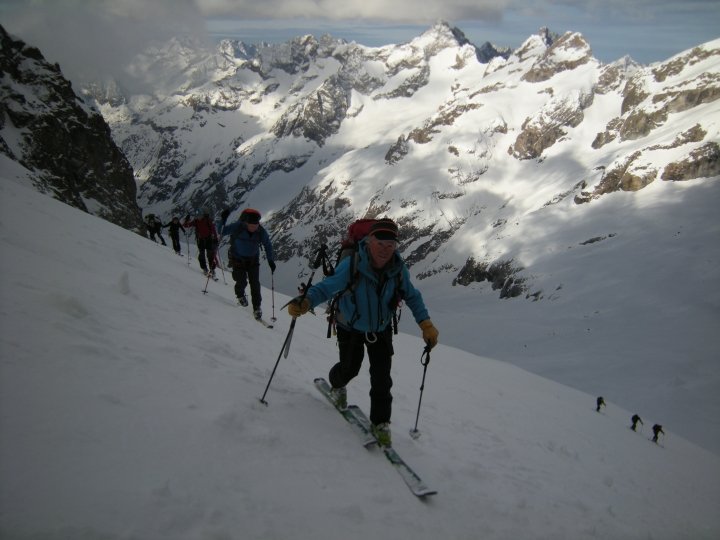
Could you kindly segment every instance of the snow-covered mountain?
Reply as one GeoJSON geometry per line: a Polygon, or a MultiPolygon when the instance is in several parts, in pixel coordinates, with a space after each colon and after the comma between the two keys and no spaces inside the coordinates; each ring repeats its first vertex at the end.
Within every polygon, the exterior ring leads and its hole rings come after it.
{"type": "Polygon", "coordinates": [[[440,22],[410,43],[371,49],[328,37],[303,36],[283,45],[251,47],[227,40],[211,51],[192,41],[173,40],[137,59],[127,70],[148,89],[146,94],[128,94],[113,84],[92,88],[116,140],[132,163],[140,186],[140,201],[144,209],[169,216],[203,206],[240,208],[248,203],[262,207],[278,243],[279,259],[297,264],[320,242],[335,242],[347,223],[355,217],[391,214],[403,229],[403,255],[420,277],[442,273],[448,282],[491,281],[504,295],[543,294],[525,271],[527,261],[514,256],[497,237],[508,237],[513,224],[556,211],[552,206],[588,204],[609,193],[639,191],[653,182],[684,181],[720,176],[717,117],[719,89],[720,41],[708,43],[655,66],[641,67],[626,58],[607,66],[594,59],[589,45],[577,32],[558,36],[544,29],[511,53],[484,45],[482,53],[457,29],[440,22]],[[517,194],[528,189],[534,197],[518,200],[517,194]],[[481,240],[468,245],[468,235],[481,240]]]}
{"type": "MultiPolygon", "coordinates": [[[[0,177],[0,276],[0,538],[11,540],[196,540],[201,539],[364,540],[368,538],[428,540],[509,539],[715,540],[720,534],[720,457],[687,442],[668,424],[658,446],[650,442],[652,424],[663,419],[640,410],[644,423],[635,433],[628,429],[631,413],[610,399],[600,415],[595,412],[595,394],[585,394],[487,357],[475,356],[440,343],[432,352],[417,427],[422,436],[415,440],[408,433],[416,424],[422,369],[419,360],[423,342],[414,323],[395,338],[393,425],[394,447],[439,494],[424,503],[415,498],[379,452],[365,450],[350,428],[313,387],[312,377],[325,375],[338,355],[322,317],[303,316],[298,320],[288,358],[282,358],[263,405],[258,400],[266,386],[291,319],[278,310],[275,330],[268,330],[235,304],[232,286],[211,282],[205,296],[199,268],[166,248],[0,177]]],[[[349,399],[368,410],[368,375],[365,369],[349,387],[349,399]]],[[[506,325],[515,324],[508,312],[495,316],[506,325]]],[[[585,335],[569,337],[582,350],[585,335]]],[[[268,315],[272,291],[263,290],[268,315]]],[[[605,275],[606,286],[613,287],[614,276],[605,275]]],[[[630,335],[623,348],[637,346],[630,335]]],[[[278,306],[289,299],[277,293],[278,306]]]]}

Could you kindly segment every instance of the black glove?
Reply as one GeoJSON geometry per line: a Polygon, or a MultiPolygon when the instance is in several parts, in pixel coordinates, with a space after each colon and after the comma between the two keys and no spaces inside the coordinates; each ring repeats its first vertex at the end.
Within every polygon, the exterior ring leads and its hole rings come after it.
{"type": "Polygon", "coordinates": [[[229,209],[224,209],[221,213],[221,221],[224,223],[227,219],[229,217],[230,211],[229,209]]]}
{"type": "Polygon", "coordinates": [[[271,273],[274,273],[276,269],[276,264],[273,262],[275,261],[269,261],[268,263],[271,270],[271,273]]]}

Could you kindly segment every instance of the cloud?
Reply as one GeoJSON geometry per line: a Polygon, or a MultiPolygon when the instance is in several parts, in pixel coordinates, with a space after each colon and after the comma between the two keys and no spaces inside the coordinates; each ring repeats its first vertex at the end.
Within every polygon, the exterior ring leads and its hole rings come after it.
{"type": "Polygon", "coordinates": [[[283,19],[304,18],[308,19],[381,21],[408,24],[426,24],[440,19],[449,20],[496,21],[511,13],[542,18],[549,13],[555,14],[568,10],[585,15],[589,20],[597,18],[606,20],[610,17],[641,19],[653,18],[657,14],[672,12],[706,12],[717,8],[718,0],[540,0],[532,2],[524,0],[397,0],[390,2],[382,0],[195,0],[196,8],[206,17],[226,17],[248,19],[283,19]]]}
{"type": "Polygon", "coordinates": [[[567,30],[580,31],[589,39],[595,52],[606,62],[642,48],[648,52],[637,59],[644,61],[664,59],[670,54],[716,37],[720,19],[717,0],[539,0],[530,3],[525,0],[363,0],[0,0],[0,22],[8,32],[39,48],[50,62],[58,62],[69,80],[82,79],[85,73],[95,78],[123,78],[122,68],[151,44],[174,36],[191,34],[207,38],[209,23],[215,37],[239,37],[230,30],[240,29],[240,38],[252,42],[273,41],[273,36],[282,36],[283,40],[303,34],[323,32],[377,46],[410,39],[441,18],[459,27],[476,44],[488,40],[501,45],[517,46],[528,36],[542,26],[561,33],[567,30]],[[217,30],[225,21],[228,25],[226,34],[217,30]]]}
{"type": "Polygon", "coordinates": [[[507,0],[452,0],[438,1],[394,0],[390,2],[383,0],[244,0],[195,0],[198,8],[206,17],[232,16],[251,19],[300,18],[336,20],[378,20],[410,24],[423,24],[440,19],[458,20],[463,19],[494,20],[500,17],[503,11],[511,2],[507,0]]]}
{"type": "Polygon", "coordinates": [[[120,71],[133,57],[155,41],[167,39],[173,35],[193,33],[203,35],[205,31],[205,21],[194,0],[4,0],[0,13],[3,25],[9,33],[40,49],[44,56],[51,62],[58,62],[65,75],[72,80],[88,74],[102,77],[121,76],[120,71]]]}
{"type": "Polygon", "coordinates": [[[455,0],[439,1],[395,0],[389,3],[382,0],[161,0],[4,0],[0,6],[0,20],[9,33],[40,49],[49,62],[58,62],[67,78],[78,81],[89,77],[123,79],[122,69],[139,53],[153,43],[166,40],[173,36],[192,34],[199,36],[207,36],[207,19],[224,17],[247,21],[263,19],[285,25],[289,22],[353,21],[428,24],[440,19],[448,20],[468,18],[496,20],[510,0],[455,0]]]}

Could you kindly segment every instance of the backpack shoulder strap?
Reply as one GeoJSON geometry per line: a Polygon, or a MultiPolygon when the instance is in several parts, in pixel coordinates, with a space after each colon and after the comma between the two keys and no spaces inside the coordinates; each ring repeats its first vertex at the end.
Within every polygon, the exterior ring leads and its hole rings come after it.
{"type": "Polygon", "coordinates": [[[351,256],[349,272],[349,279],[347,287],[347,290],[353,291],[359,280],[359,272],[358,268],[359,258],[359,250],[355,249],[351,256]]]}

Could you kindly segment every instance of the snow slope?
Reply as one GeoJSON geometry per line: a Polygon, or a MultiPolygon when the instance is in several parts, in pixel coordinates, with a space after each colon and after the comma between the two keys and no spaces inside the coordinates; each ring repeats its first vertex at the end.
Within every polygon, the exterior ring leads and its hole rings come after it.
{"type": "MultiPolygon", "coordinates": [[[[336,358],[335,342],[326,339],[324,317],[299,318],[289,357],[282,359],[267,396],[268,408],[259,403],[290,321],[278,308],[288,299],[275,294],[276,329],[266,329],[235,305],[231,283],[210,283],[206,296],[198,264],[109,223],[71,208],[12,181],[0,182],[0,271],[0,537],[25,540],[286,539],[363,539],[367,538],[460,539],[550,538],[555,539],[712,539],[720,537],[720,458],[682,439],[669,428],[659,447],[648,440],[655,418],[646,417],[642,433],[627,429],[632,412],[611,403],[601,414],[595,412],[595,397],[533,375],[517,367],[441,345],[432,352],[419,419],[420,439],[410,439],[419,399],[421,340],[411,324],[396,340],[393,434],[396,448],[440,494],[425,502],[415,499],[378,451],[365,451],[345,423],[312,387],[312,377],[325,374],[336,358]]],[[[349,389],[349,399],[368,409],[368,377],[365,369],[349,389]]],[[[266,317],[273,313],[272,293],[264,290],[266,317]]]]}

